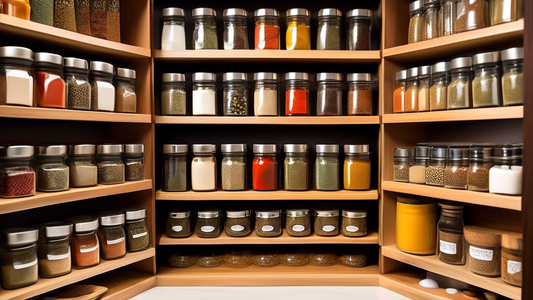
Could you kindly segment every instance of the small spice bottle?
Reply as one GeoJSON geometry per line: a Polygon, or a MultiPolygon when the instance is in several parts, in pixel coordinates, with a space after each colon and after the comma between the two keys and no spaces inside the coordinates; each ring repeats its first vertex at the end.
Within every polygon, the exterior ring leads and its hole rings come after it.
{"type": "Polygon", "coordinates": [[[311,217],[309,209],[286,209],[286,222],[285,226],[287,233],[291,236],[301,237],[302,236],[309,236],[312,232],[311,221],[311,217]]]}
{"type": "Polygon", "coordinates": [[[393,113],[401,113],[405,112],[405,105],[407,74],[407,70],[404,70],[397,72],[395,76],[396,80],[396,87],[393,96],[393,113]]]}
{"type": "Polygon", "coordinates": [[[311,15],[308,9],[301,8],[294,8],[286,11],[286,21],[287,25],[286,38],[286,50],[311,50],[310,25],[310,19],[311,15]]]}
{"type": "Polygon", "coordinates": [[[127,243],[127,251],[132,252],[139,251],[148,248],[149,244],[149,231],[146,224],[146,209],[142,208],[143,209],[133,209],[125,210],[124,212],[126,223],[125,228],[127,243]]]}
{"type": "Polygon", "coordinates": [[[358,268],[363,267],[367,264],[368,256],[368,254],[364,251],[360,251],[362,252],[346,252],[339,256],[339,263],[344,265],[350,267],[358,268]]]}
{"type": "Polygon", "coordinates": [[[258,210],[256,212],[255,227],[255,231],[258,236],[263,237],[271,237],[280,236],[282,233],[282,221],[281,210],[258,210]]]}
{"type": "Polygon", "coordinates": [[[214,155],[216,152],[216,145],[208,144],[194,144],[193,149],[194,157],[191,163],[191,182],[193,191],[214,191],[217,187],[217,175],[216,158],[214,155]]]}
{"type": "Polygon", "coordinates": [[[454,148],[450,148],[448,151],[448,159],[444,173],[444,187],[448,188],[461,189],[467,189],[467,181],[469,162],[469,149],[454,148]]]}
{"type": "Polygon", "coordinates": [[[448,36],[454,34],[454,29],[457,16],[457,9],[456,4],[457,0],[441,0],[441,3],[439,11],[439,36],[448,36]]]}
{"type": "Polygon", "coordinates": [[[409,182],[409,172],[411,165],[411,160],[410,149],[404,148],[394,148],[394,156],[393,179],[394,181],[403,182],[409,182]]]}
{"type": "Polygon", "coordinates": [[[98,170],[98,180],[100,184],[117,184],[125,182],[125,166],[121,159],[121,155],[124,149],[123,145],[117,144],[106,144],[102,145],[97,145],[97,156],[96,158],[98,170]]]}
{"type": "Polygon", "coordinates": [[[444,186],[444,170],[446,165],[447,149],[445,148],[435,148],[435,147],[431,149],[431,158],[430,156],[429,166],[427,166],[425,174],[426,178],[426,184],[436,186],[444,186]]]}
{"type": "MultiPolygon", "coordinates": [[[[76,29],[78,33],[87,35],[91,36],[90,7],[90,1],[75,1],[75,6],[74,4],[75,9],[76,29]]],[[[41,1],[36,1],[39,2],[41,1]]]]}
{"type": "Polygon", "coordinates": [[[66,108],[70,109],[89,110],[91,109],[91,87],[89,81],[89,76],[88,63],[86,60],[70,57],[66,57],[64,60],[64,75],[66,83],[66,91],[67,95],[66,108]]]}
{"type": "Polygon", "coordinates": [[[0,147],[0,197],[5,198],[15,198],[35,195],[36,181],[36,175],[34,169],[30,166],[30,161],[33,157],[34,153],[34,146],[10,146],[8,147],[0,147]]]}
{"type": "Polygon", "coordinates": [[[294,72],[290,72],[285,74],[286,85],[285,102],[285,115],[289,116],[296,115],[309,115],[309,88],[308,73],[294,72]]]}
{"type": "Polygon", "coordinates": [[[34,79],[31,71],[33,62],[33,53],[29,48],[7,46],[5,47],[0,47],[0,81],[3,87],[0,91],[0,105],[12,105],[33,107],[34,87],[34,79]]]}
{"type": "Polygon", "coordinates": [[[259,9],[254,12],[255,24],[254,40],[255,50],[272,49],[280,49],[279,17],[279,12],[274,9],[267,9],[259,9]]]}
{"type": "Polygon", "coordinates": [[[340,37],[341,21],[342,13],[340,10],[332,8],[328,8],[322,9],[318,12],[318,21],[317,44],[316,50],[340,50],[340,37]]]}
{"type": "Polygon", "coordinates": [[[196,255],[192,253],[193,252],[189,250],[187,251],[179,252],[175,252],[170,255],[169,256],[167,260],[167,265],[178,268],[184,268],[189,267],[195,264],[197,260],[197,256],[196,255]]]}
{"type": "Polygon", "coordinates": [[[255,86],[254,95],[254,112],[255,116],[278,116],[278,89],[277,74],[268,72],[254,73],[255,86]]]}
{"type": "Polygon", "coordinates": [[[286,266],[295,267],[306,265],[310,262],[309,255],[307,252],[300,250],[297,251],[293,250],[290,252],[283,253],[278,255],[279,261],[279,263],[286,266]]]}
{"type": "Polygon", "coordinates": [[[253,186],[253,190],[277,190],[277,172],[278,172],[276,156],[276,144],[253,144],[253,151],[255,156],[253,161],[252,172],[253,186]]]}
{"type": "Polygon", "coordinates": [[[502,236],[502,259],[501,272],[503,281],[509,284],[521,287],[522,285],[522,268],[523,246],[523,235],[518,233],[503,233],[502,236]]]}
{"type": "Polygon", "coordinates": [[[418,112],[418,67],[414,67],[416,68],[411,68],[407,70],[407,75],[406,89],[404,106],[405,112],[418,112]]]}
{"type": "Polygon", "coordinates": [[[430,199],[417,199],[402,197],[398,197],[396,209],[396,247],[400,250],[409,253],[419,255],[428,255],[435,254],[436,248],[436,237],[437,227],[436,229],[437,219],[436,204],[430,199]]]}
{"type": "Polygon", "coordinates": [[[161,20],[164,22],[162,31],[161,40],[161,50],[168,51],[177,51],[186,50],[185,19],[185,13],[183,9],[174,7],[167,7],[162,10],[162,15],[161,20]]]}
{"type": "Polygon", "coordinates": [[[524,58],[523,48],[511,48],[500,52],[503,65],[502,86],[503,106],[518,105],[523,104],[523,56],[524,58]]]}
{"type": "Polygon", "coordinates": [[[348,12],[346,17],[348,25],[347,50],[370,50],[371,43],[371,39],[372,21],[373,13],[371,10],[363,9],[353,9],[348,12]]]}
{"type": "Polygon", "coordinates": [[[422,41],[433,39],[439,37],[438,32],[438,12],[440,1],[438,0],[424,0],[422,19],[421,35],[422,41]]]}
{"type": "Polygon", "coordinates": [[[438,228],[437,237],[438,242],[437,255],[439,259],[445,263],[457,265],[464,265],[466,260],[465,252],[463,228],[464,227],[463,216],[463,206],[448,205],[439,203],[442,209],[440,218],[436,228],[438,228]]]}
{"type": "Polygon", "coordinates": [[[240,210],[238,211],[226,211],[226,219],[224,229],[226,235],[233,237],[241,237],[249,235],[253,230],[251,219],[251,210],[240,210]]]}
{"type": "Polygon", "coordinates": [[[524,17],[524,0],[512,0],[508,1],[504,0],[489,0],[490,14],[490,25],[492,26],[504,23],[511,22],[515,21],[524,17]]]}
{"type": "Polygon", "coordinates": [[[279,265],[279,260],[278,256],[274,253],[273,253],[266,251],[258,251],[256,252],[254,251],[253,265],[261,267],[273,267],[279,265]]]}
{"type": "Polygon", "coordinates": [[[430,107],[430,79],[429,79],[431,72],[431,66],[423,66],[418,68],[419,81],[418,84],[418,112],[424,112],[429,111],[430,107]]]}
{"type": "Polygon", "coordinates": [[[448,86],[447,95],[447,103],[448,109],[454,109],[469,108],[471,104],[471,71],[472,61],[470,57],[462,57],[451,60],[450,65],[451,75],[451,79],[448,86]]]}
{"type": "Polygon", "coordinates": [[[65,159],[67,155],[67,145],[52,145],[50,146],[41,146],[35,147],[36,157],[35,161],[33,163],[37,176],[37,191],[54,192],[67,190],[69,187],[69,168],[65,163],[65,159]]]}
{"type": "Polygon", "coordinates": [[[508,147],[511,145],[504,145],[494,148],[494,164],[489,172],[489,192],[492,193],[512,195],[522,195],[522,180],[523,168],[521,164],[522,158],[522,148],[508,147]]]}
{"type": "Polygon", "coordinates": [[[487,107],[500,105],[501,83],[498,68],[499,52],[490,52],[478,54],[473,56],[473,61],[475,76],[472,82],[472,89],[473,107],[487,107]]]}
{"type": "Polygon", "coordinates": [[[234,190],[245,190],[247,187],[247,164],[246,160],[247,146],[246,144],[221,144],[221,151],[223,155],[223,159],[221,165],[221,169],[222,189],[231,191],[234,190]]]}
{"type": "Polygon", "coordinates": [[[422,26],[422,22],[423,0],[417,0],[409,4],[409,9],[410,17],[408,33],[408,43],[413,43],[422,41],[421,34],[422,26]]]}
{"type": "Polygon", "coordinates": [[[470,150],[470,163],[469,167],[467,180],[468,184],[468,190],[481,191],[489,192],[489,178],[490,170],[493,165],[492,148],[475,148],[470,150]]]}
{"type": "Polygon", "coordinates": [[[335,236],[339,234],[339,210],[336,209],[332,210],[315,210],[314,229],[315,234],[321,236],[335,236]]]}
{"type": "Polygon", "coordinates": [[[95,144],[82,144],[78,145],[69,145],[69,155],[66,161],[69,168],[69,181],[70,187],[88,187],[97,185],[98,181],[98,174],[97,167],[94,162],[94,158],[96,150],[95,144]]]}
{"type": "Polygon", "coordinates": [[[342,210],[342,216],[341,233],[345,236],[352,237],[356,237],[363,236],[367,234],[367,210],[342,210]]]}
{"type": "Polygon", "coordinates": [[[208,115],[215,116],[217,115],[216,94],[216,75],[212,73],[204,73],[201,72],[193,74],[193,84],[192,107],[192,115],[208,115]]]}
{"type": "Polygon", "coordinates": [[[415,148],[415,157],[414,161],[409,169],[409,182],[412,183],[425,184],[426,182],[425,174],[429,159],[429,147],[419,146],[415,148]]]}
{"type": "Polygon", "coordinates": [[[35,85],[34,88],[35,92],[34,96],[39,107],[56,108],[66,108],[66,103],[65,99],[66,93],[66,87],[65,82],[63,79],[63,57],[59,55],[50,53],[40,52],[34,54],[35,85]]]}
{"type": "Polygon", "coordinates": [[[248,116],[248,103],[247,74],[245,73],[230,72],[228,73],[224,73],[223,78],[224,89],[223,92],[223,98],[224,116],[248,116]]]}
{"type": "Polygon", "coordinates": [[[175,73],[163,73],[162,79],[161,96],[161,115],[186,115],[186,99],[185,78],[185,74],[175,73]]]}
{"type": "Polygon", "coordinates": [[[447,93],[448,79],[447,75],[448,67],[447,69],[448,64],[445,62],[440,62],[431,66],[431,84],[429,96],[430,104],[430,111],[447,110],[447,93]]]}
{"type": "Polygon", "coordinates": [[[224,32],[223,36],[224,46],[224,50],[245,49],[249,49],[247,26],[247,13],[245,9],[237,8],[230,8],[223,11],[224,32]]]}
{"type": "Polygon", "coordinates": [[[370,189],[371,166],[370,159],[369,145],[345,145],[344,148],[345,155],[344,168],[344,189],[351,190],[366,190],[370,189]]]}
{"type": "Polygon", "coordinates": [[[250,250],[227,250],[225,254],[224,255],[224,265],[231,268],[244,268],[250,266],[252,263],[253,258],[252,253],[250,250]]]}
{"type": "Polygon", "coordinates": [[[51,278],[65,275],[70,273],[72,269],[70,245],[69,243],[70,239],[69,238],[72,232],[73,225],[62,222],[52,222],[39,225],[39,239],[37,247],[39,263],[38,264],[39,276],[45,278],[51,278]]]}
{"type": "Polygon", "coordinates": [[[187,161],[188,145],[184,144],[165,144],[163,147],[163,179],[162,190],[168,192],[172,192],[187,191],[187,161]]]}
{"type": "Polygon", "coordinates": [[[171,211],[168,215],[166,230],[166,234],[170,237],[175,238],[187,237],[191,235],[193,231],[191,229],[191,211],[171,211]]]}
{"type": "Polygon", "coordinates": [[[196,224],[195,231],[196,235],[201,238],[215,238],[219,236],[222,232],[222,219],[220,211],[216,210],[217,211],[198,211],[196,224]]]}
{"type": "Polygon", "coordinates": [[[123,161],[125,166],[125,181],[136,181],[145,179],[144,151],[144,144],[125,144],[124,147],[123,161]]]}
{"type": "Polygon", "coordinates": [[[75,8],[75,4],[73,0],[71,1],[54,1],[54,13],[53,26],[59,28],[76,32],[75,8]]]}
{"type": "Polygon", "coordinates": [[[91,61],[90,66],[90,81],[92,89],[91,92],[91,110],[98,111],[107,111],[111,112],[115,111],[116,93],[113,83],[114,67],[109,63],[97,61],[91,61]]]}
{"type": "Polygon", "coordinates": [[[455,23],[455,33],[459,33],[472,30],[479,29],[489,26],[490,21],[489,16],[489,5],[487,0],[458,0],[456,4],[457,12],[457,17],[455,23]]]}
{"type": "Polygon", "coordinates": [[[501,236],[503,232],[494,229],[476,226],[464,226],[464,235],[467,245],[466,267],[472,272],[479,275],[491,277],[500,276],[501,272],[501,236]]]}
{"type": "MultiPolygon", "coordinates": [[[[42,1],[36,0],[29,0],[29,4],[31,8],[30,17],[31,21],[39,23],[50,26],[53,26],[54,20],[54,7],[53,0],[42,1]]],[[[3,8],[1,3],[0,6],[0,12],[4,13],[3,12],[3,8]]]]}
{"type": "Polygon", "coordinates": [[[301,191],[309,189],[308,179],[309,175],[309,166],[307,150],[308,149],[307,144],[284,144],[284,151],[286,155],[284,162],[284,173],[285,177],[284,184],[284,190],[299,190],[301,191]]]}
{"type": "Polygon", "coordinates": [[[116,75],[114,78],[117,92],[116,99],[116,112],[133,113],[137,113],[137,98],[135,86],[136,72],[135,70],[123,68],[116,68],[116,75]]]}
{"type": "Polygon", "coordinates": [[[316,109],[317,116],[342,116],[342,92],[341,83],[342,77],[340,73],[319,73],[316,75],[317,89],[317,111],[316,109]]]}
{"type": "Polygon", "coordinates": [[[206,268],[211,268],[220,266],[224,264],[224,253],[217,249],[213,250],[209,249],[211,250],[204,250],[198,254],[196,262],[196,266],[206,268]]]}
{"type": "Polygon", "coordinates": [[[192,16],[194,24],[193,37],[193,46],[194,50],[211,49],[218,49],[217,31],[216,24],[216,11],[210,8],[197,8],[192,10],[192,16]]]}
{"type": "Polygon", "coordinates": [[[14,228],[12,229],[4,229],[1,234],[2,240],[2,244],[0,248],[0,270],[2,287],[7,290],[15,289],[31,285],[38,281],[38,260],[36,248],[36,243],[38,239],[39,235],[38,229],[30,228],[14,228]]]}
{"type": "Polygon", "coordinates": [[[125,215],[120,212],[111,212],[107,213],[103,213],[99,218],[98,238],[101,244],[101,253],[102,259],[109,260],[121,258],[126,255],[126,237],[124,229],[125,215]]]}
{"type": "Polygon", "coordinates": [[[100,263],[100,244],[96,232],[98,225],[98,219],[87,216],[79,216],[68,218],[67,221],[73,224],[73,232],[71,238],[71,247],[72,263],[75,268],[85,268],[94,266],[100,263]]]}
{"type": "Polygon", "coordinates": [[[324,145],[316,145],[315,175],[314,188],[317,190],[330,191],[334,191],[339,190],[339,159],[338,155],[339,151],[339,145],[334,144],[328,145],[322,144],[324,145]]]}
{"type": "Polygon", "coordinates": [[[371,80],[371,73],[352,73],[347,75],[348,89],[348,94],[347,115],[351,116],[362,115],[372,115],[372,103],[371,80]]]}

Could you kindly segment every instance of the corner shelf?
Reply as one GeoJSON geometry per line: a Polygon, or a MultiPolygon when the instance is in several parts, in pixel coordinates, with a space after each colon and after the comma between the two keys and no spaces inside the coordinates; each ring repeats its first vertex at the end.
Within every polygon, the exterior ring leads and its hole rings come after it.
{"type": "Polygon", "coordinates": [[[155,116],[155,124],[197,124],[201,125],[205,124],[228,125],[357,125],[380,124],[380,116],[346,116],[326,117],[318,116],[296,117],[287,117],[283,116],[271,117],[258,117],[254,116],[242,117],[212,116],[214,117],[198,116],[155,116]]]}
{"type": "Polygon", "coordinates": [[[385,114],[382,117],[383,123],[407,123],[430,122],[466,121],[489,120],[514,119],[522,119],[524,114],[523,106],[510,106],[508,107],[482,108],[477,108],[457,110],[450,110],[429,112],[385,114]]]}
{"type": "Polygon", "coordinates": [[[108,287],[108,291],[102,296],[101,300],[118,300],[131,298],[149,289],[156,287],[157,283],[157,279],[154,274],[135,271],[112,271],[87,280],[84,282],[80,282],[80,284],[91,284],[108,287]]]}
{"type": "Polygon", "coordinates": [[[420,281],[426,278],[426,272],[395,272],[393,273],[382,274],[380,277],[380,286],[414,299],[441,300],[465,300],[466,298],[462,292],[453,295],[446,292],[446,288],[430,289],[419,286],[420,281]]]}

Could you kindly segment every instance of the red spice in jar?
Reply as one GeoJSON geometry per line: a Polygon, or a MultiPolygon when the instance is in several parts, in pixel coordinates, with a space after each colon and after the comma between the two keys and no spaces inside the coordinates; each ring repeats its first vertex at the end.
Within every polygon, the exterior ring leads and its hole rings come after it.
{"type": "Polygon", "coordinates": [[[65,99],[66,95],[65,88],[65,83],[59,75],[51,73],[45,72],[36,72],[37,88],[37,99],[39,107],[61,108],[65,108],[65,99]]]}
{"type": "Polygon", "coordinates": [[[35,173],[32,171],[5,171],[0,173],[0,197],[19,197],[30,196],[35,194],[35,173]]]}
{"type": "Polygon", "coordinates": [[[277,190],[277,163],[275,157],[255,157],[253,161],[252,180],[253,178],[253,190],[277,190]]]}
{"type": "Polygon", "coordinates": [[[399,87],[394,91],[393,100],[393,112],[396,113],[405,112],[405,91],[406,93],[405,87],[399,87]]]}
{"type": "Polygon", "coordinates": [[[306,89],[291,88],[286,91],[286,100],[285,115],[308,115],[308,93],[306,89]]]}
{"type": "Polygon", "coordinates": [[[266,25],[256,22],[255,27],[255,48],[260,50],[265,49],[279,49],[279,27],[271,25],[266,25]]]}
{"type": "Polygon", "coordinates": [[[72,261],[74,267],[79,268],[84,268],[94,266],[100,263],[100,253],[99,242],[95,232],[93,232],[85,234],[73,234],[71,239],[71,243],[72,261]]]}

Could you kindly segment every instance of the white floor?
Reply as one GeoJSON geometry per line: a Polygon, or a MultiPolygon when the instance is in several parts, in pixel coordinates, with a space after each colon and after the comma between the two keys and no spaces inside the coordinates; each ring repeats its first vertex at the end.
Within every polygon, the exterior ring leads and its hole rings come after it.
{"type": "Polygon", "coordinates": [[[134,297],[132,300],[151,300],[155,299],[162,300],[178,299],[183,300],[251,300],[325,300],[329,299],[336,300],[350,300],[354,299],[375,300],[408,300],[409,298],[381,287],[177,287],[174,286],[170,287],[156,287],[134,297]]]}

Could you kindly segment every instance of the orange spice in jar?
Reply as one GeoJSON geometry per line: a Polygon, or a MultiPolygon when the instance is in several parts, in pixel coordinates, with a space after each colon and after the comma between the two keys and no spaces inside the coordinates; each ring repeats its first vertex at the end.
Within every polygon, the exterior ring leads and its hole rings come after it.
{"type": "Polygon", "coordinates": [[[396,88],[393,95],[393,111],[394,113],[398,113],[405,112],[405,100],[406,88],[407,74],[407,70],[402,70],[404,71],[397,72],[396,75],[396,88]]]}
{"type": "Polygon", "coordinates": [[[98,227],[98,219],[87,216],[80,216],[67,219],[67,221],[73,223],[73,233],[71,237],[71,247],[72,265],[76,268],[85,268],[94,266],[100,263],[100,251],[99,242],[96,234],[96,230],[98,227]]]}
{"type": "Polygon", "coordinates": [[[255,25],[254,44],[256,50],[271,49],[280,49],[279,34],[279,14],[277,10],[273,9],[259,9],[254,12],[255,21],[255,25]]]}
{"type": "Polygon", "coordinates": [[[293,72],[289,72],[291,73],[286,73],[285,78],[287,83],[286,86],[285,111],[285,115],[289,116],[294,115],[309,115],[309,94],[308,73],[293,72]]]}
{"type": "Polygon", "coordinates": [[[126,241],[124,228],[125,216],[123,213],[115,212],[105,212],[100,215],[99,220],[100,226],[98,230],[98,236],[101,243],[101,250],[102,258],[106,260],[118,259],[124,257],[126,253],[126,241]]]}

